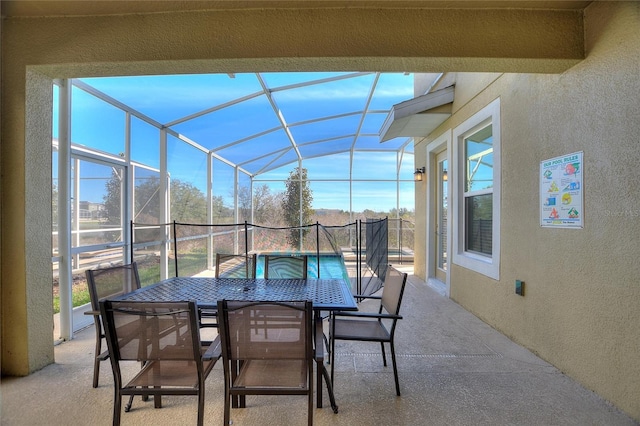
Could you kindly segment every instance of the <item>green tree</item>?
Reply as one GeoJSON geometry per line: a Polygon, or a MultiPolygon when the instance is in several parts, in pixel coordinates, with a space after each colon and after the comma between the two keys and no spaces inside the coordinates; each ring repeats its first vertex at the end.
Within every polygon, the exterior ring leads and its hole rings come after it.
{"type": "MultiPolygon", "coordinates": [[[[301,225],[310,223],[314,212],[311,206],[313,196],[307,178],[307,170],[304,168],[300,169],[297,167],[291,171],[289,176],[285,182],[286,189],[282,203],[283,214],[286,225],[293,227],[297,227],[301,225]]],[[[303,238],[308,230],[301,232],[296,228],[289,233],[289,243],[294,247],[300,247],[303,238]]]]}
{"type": "Polygon", "coordinates": [[[160,215],[159,178],[156,176],[152,176],[145,179],[140,183],[140,179],[136,179],[136,184],[134,192],[134,222],[151,223],[159,223],[160,215]]]}
{"type": "Polygon", "coordinates": [[[264,184],[253,187],[253,194],[251,194],[251,190],[249,186],[240,186],[238,194],[238,201],[241,219],[261,225],[274,226],[271,220],[281,214],[281,203],[277,194],[273,194],[268,185],[264,184]],[[253,220],[251,217],[251,209],[253,205],[253,220]]]}
{"type": "MultiPolygon", "coordinates": [[[[193,223],[207,223],[207,217],[206,196],[192,184],[175,179],[171,181],[170,187],[171,201],[171,220],[193,223]]],[[[134,209],[134,221],[146,223],[159,223],[161,203],[159,193],[160,179],[156,176],[151,176],[135,186],[134,209]]],[[[121,201],[121,178],[113,171],[112,176],[106,184],[106,193],[103,199],[105,206],[107,221],[111,224],[119,224],[121,215],[120,211],[121,201]]]]}
{"type": "Polygon", "coordinates": [[[105,187],[106,192],[103,198],[105,209],[106,220],[108,224],[115,225],[120,224],[121,218],[121,206],[122,178],[116,172],[114,168],[110,179],[106,182],[105,187]]]}
{"type": "Polygon", "coordinates": [[[171,195],[171,219],[179,222],[194,223],[208,223],[207,216],[207,212],[206,197],[203,192],[190,183],[175,179],[171,181],[170,191],[171,195]]]}
{"type": "Polygon", "coordinates": [[[251,194],[251,186],[247,185],[245,186],[241,185],[238,189],[238,208],[239,212],[238,216],[240,222],[246,221],[250,222],[252,221],[251,216],[252,201],[251,194]]]}
{"type": "Polygon", "coordinates": [[[223,197],[214,195],[212,198],[212,213],[213,223],[230,223],[229,218],[233,218],[233,209],[225,206],[223,197]]]}

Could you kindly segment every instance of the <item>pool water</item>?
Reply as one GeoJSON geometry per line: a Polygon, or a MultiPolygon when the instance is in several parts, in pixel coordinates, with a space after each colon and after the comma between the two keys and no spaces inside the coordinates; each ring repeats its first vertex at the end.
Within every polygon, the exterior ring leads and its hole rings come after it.
{"type": "MultiPolygon", "coordinates": [[[[349,279],[343,259],[341,256],[329,255],[320,255],[320,277],[318,277],[318,257],[314,255],[308,255],[307,273],[309,278],[321,278],[325,279],[334,278],[341,278],[349,281],[349,279]]],[[[264,257],[259,255],[257,260],[256,271],[256,278],[264,278],[264,257]]]]}

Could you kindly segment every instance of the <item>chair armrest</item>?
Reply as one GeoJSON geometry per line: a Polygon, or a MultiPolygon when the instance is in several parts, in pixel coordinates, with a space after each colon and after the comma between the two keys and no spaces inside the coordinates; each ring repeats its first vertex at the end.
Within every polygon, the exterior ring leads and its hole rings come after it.
{"type": "Polygon", "coordinates": [[[85,311],[84,314],[85,315],[100,316],[100,311],[85,311]]]}
{"type": "Polygon", "coordinates": [[[360,312],[353,312],[343,311],[334,313],[334,317],[338,316],[347,317],[371,318],[382,319],[400,319],[404,318],[401,315],[387,314],[372,313],[360,312]]]}
{"type": "Polygon", "coordinates": [[[220,337],[218,336],[212,341],[211,341],[206,351],[202,356],[203,360],[207,360],[218,359],[221,355],[221,344],[220,337]]]}

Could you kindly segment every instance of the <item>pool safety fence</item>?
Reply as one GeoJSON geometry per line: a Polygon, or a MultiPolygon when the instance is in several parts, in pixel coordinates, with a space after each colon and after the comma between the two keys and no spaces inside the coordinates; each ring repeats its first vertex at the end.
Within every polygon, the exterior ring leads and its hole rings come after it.
{"type": "Polygon", "coordinates": [[[159,224],[150,224],[131,222],[131,261],[136,261],[141,272],[141,280],[151,282],[174,276],[192,276],[215,275],[215,253],[234,254],[257,254],[259,266],[263,255],[270,254],[307,255],[309,259],[309,276],[321,278],[341,278],[348,279],[354,294],[371,295],[381,288],[389,259],[388,252],[388,218],[360,220],[349,224],[328,226],[318,223],[294,227],[270,227],[246,222],[234,224],[199,224],[174,222],[159,224]],[[329,266],[328,262],[335,263],[337,258],[341,267],[329,266]]]}

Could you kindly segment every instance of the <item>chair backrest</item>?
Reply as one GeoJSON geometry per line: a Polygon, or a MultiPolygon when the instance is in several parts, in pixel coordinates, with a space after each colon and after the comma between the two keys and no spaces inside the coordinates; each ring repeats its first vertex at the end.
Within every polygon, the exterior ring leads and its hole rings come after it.
{"type": "Polygon", "coordinates": [[[398,315],[408,274],[399,271],[395,268],[389,265],[387,269],[383,286],[381,305],[390,314],[398,315]]]}
{"type": "Polygon", "coordinates": [[[197,310],[195,302],[166,302],[112,301],[107,299],[100,302],[100,308],[103,319],[110,356],[113,358],[112,364],[121,360],[132,361],[186,360],[197,361],[201,359],[201,345],[197,323],[197,310]]]}
{"type": "Polygon", "coordinates": [[[265,279],[285,278],[298,279],[307,279],[307,269],[308,259],[307,255],[265,255],[264,274],[265,279]]]}
{"type": "Polygon", "coordinates": [[[92,310],[99,311],[99,300],[106,298],[112,298],[136,290],[140,288],[140,281],[136,262],[129,264],[85,271],[92,306],[92,310]]]}
{"type": "Polygon", "coordinates": [[[216,253],[216,267],[215,272],[216,278],[256,278],[256,254],[230,254],[216,253]]]}
{"type": "Polygon", "coordinates": [[[312,319],[312,303],[308,301],[280,302],[255,302],[219,300],[218,305],[219,333],[221,337],[223,358],[226,363],[230,361],[258,359],[263,360],[304,359],[313,360],[312,319]]]}

